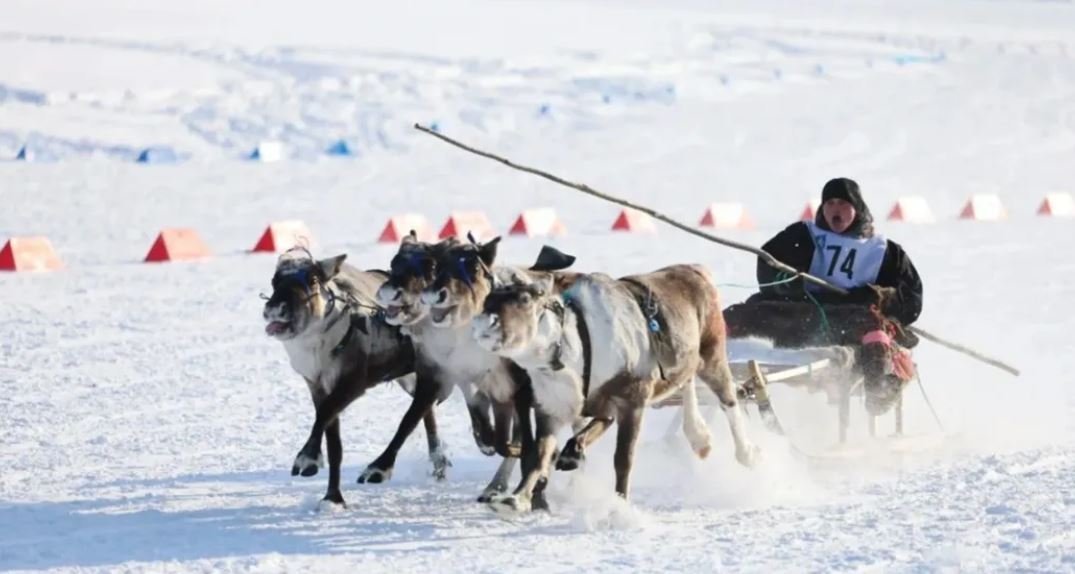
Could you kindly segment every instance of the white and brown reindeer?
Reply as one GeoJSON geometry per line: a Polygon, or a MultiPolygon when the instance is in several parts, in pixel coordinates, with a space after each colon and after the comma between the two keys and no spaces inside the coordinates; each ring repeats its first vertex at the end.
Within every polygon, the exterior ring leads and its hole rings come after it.
{"type": "Polygon", "coordinates": [[[377,292],[377,303],[385,309],[386,322],[402,327],[414,342],[416,355],[415,367],[417,380],[413,400],[389,449],[368,466],[363,475],[367,480],[379,482],[390,477],[394,461],[393,445],[401,444],[417,424],[417,420],[439,400],[444,400],[457,386],[463,391],[473,420],[484,419],[484,409],[491,404],[496,425],[492,440],[476,422],[474,429],[476,441],[484,454],[500,454],[504,460],[478,500],[487,502],[494,494],[506,491],[514,463],[532,435],[529,425],[529,382],[524,371],[511,363],[479,347],[470,335],[469,321],[481,308],[482,300],[491,289],[497,273],[517,277],[536,277],[545,271],[570,266],[571,258],[553,250],[544,250],[546,257],[529,270],[511,267],[492,270],[491,264],[496,254],[499,238],[484,244],[464,243],[451,239],[434,244],[420,242],[412,234],[405,237],[393,262],[391,276],[377,292]],[[527,417],[516,416],[516,410],[526,411],[527,417]],[[519,436],[517,441],[512,436],[513,428],[519,436]]]}
{"type": "Polygon", "coordinates": [[[694,452],[703,459],[710,452],[710,433],[698,410],[694,376],[701,378],[719,399],[734,438],[736,460],[749,467],[759,452],[747,436],[726,354],[726,335],[717,291],[704,268],[693,265],[675,265],[645,274],[616,279],[601,273],[579,275],[568,290],[558,290],[547,277],[530,282],[504,283],[485,299],[483,312],[472,323],[473,338],[484,348],[522,366],[531,377],[535,402],[538,462],[513,493],[493,499],[494,510],[517,513],[531,509],[532,492],[547,480],[556,451],[556,432],[585,415],[593,418],[567,442],[556,463],[556,469],[569,470],[576,468],[584,453],[615,421],[618,427],[614,460],[616,493],[628,497],[633,458],[645,407],[680,390],[684,396],[684,431],[694,452]]]}
{"type": "MultiPolygon", "coordinates": [[[[396,254],[391,261],[388,276],[383,278],[375,293],[376,304],[383,310],[385,322],[398,328],[414,342],[428,326],[428,310],[420,300],[421,291],[434,280],[436,258],[438,253],[460,243],[454,236],[436,243],[418,241],[415,231],[411,231],[402,241],[396,254]]],[[[446,399],[455,388],[450,385],[441,385],[424,374],[419,385],[416,374],[412,401],[387,449],[369,465],[358,478],[359,483],[379,483],[390,480],[399,449],[426,413],[431,411],[433,405],[446,399]]],[[[490,455],[495,454],[492,424],[487,417],[488,401],[483,395],[473,393],[469,385],[462,385],[471,416],[474,439],[483,453],[490,455]]]]}
{"type": "MultiPolygon", "coordinates": [[[[387,276],[381,272],[359,270],[344,263],[345,254],[316,261],[304,247],[286,251],[279,257],[272,280],[273,293],[262,307],[266,333],[283,344],[291,365],[306,381],[316,410],[315,420],[308,439],[295,459],[291,475],[314,476],[322,464],[321,445],[323,436],[328,446],[329,480],[324,500],[339,505],[345,504],[339,487],[342,456],[339,415],[347,406],[373,386],[409,375],[414,369],[413,345],[398,329],[379,319],[372,304],[375,291],[387,276]]],[[[443,478],[450,463],[443,451],[434,413],[431,408],[424,415],[430,457],[436,477],[443,478]]]]}

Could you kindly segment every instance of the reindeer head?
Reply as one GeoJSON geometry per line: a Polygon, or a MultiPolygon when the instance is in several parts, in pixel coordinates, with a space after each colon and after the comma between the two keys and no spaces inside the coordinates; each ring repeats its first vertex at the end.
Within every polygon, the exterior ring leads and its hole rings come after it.
{"type": "Polygon", "coordinates": [[[874,298],[870,303],[875,305],[883,312],[887,312],[893,304],[897,302],[897,292],[895,288],[889,287],[884,287],[873,284],[867,284],[874,294],[874,298]]]}
{"type": "Polygon", "coordinates": [[[433,244],[419,241],[414,231],[402,239],[398,252],[390,262],[390,277],[376,292],[377,303],[385,310],[385,320],[388,324],[407,326],[416,324],[428,314],[428,307],[421,302],[421,294],[435,279],[437,254],[459,244],[458,240],[452,238],[433,244]]]}
{"type": "Polygon", "coordinates": [[[540,351],[542,347],[555,345],[560,340],[564,310],[563,305],[556,293],[553,276],[543,276],[529,283],[514,283],[497,286],[484,300],[482,312],[473,319],[471,325],[472,335],[479,345],[489,351],[510,358],[526,352],[540,351]]]}
{"type": "Polygon", "coordinates": [[[422,301],[430,310],[430,317],[434,326],[450,328],[465,324],[481,311],[483,301],[494,286],[495,278],[492,269],[500,237],[483,244],[473,241],[450,247],[437,255],[436,262],[436,275],[433,283],[422,292],[422,301]]]}
{"type": "Polygon", "coordinates": [[[273,291],[263,307],[263,317],[266,322],[265,333],[280,340],[287,340],[299,336],[316,327],[331,311],[335,303],[335,296],[328,285],[339,272],[346,257],[343,253],[317,262],[306,248],[294,248],[280,255],[271,283],[273,291]]]}

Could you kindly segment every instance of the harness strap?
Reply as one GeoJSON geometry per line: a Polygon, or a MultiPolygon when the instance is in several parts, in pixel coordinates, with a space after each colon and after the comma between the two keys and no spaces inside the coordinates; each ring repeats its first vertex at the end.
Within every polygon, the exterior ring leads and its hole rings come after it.
{"type": "Polygon", "coordinates": [[[575,315],[580,339],[582,346],[584,362],[582,378],[583,380],[583,395],[584,401],[589,395],[592,371],[592,347],[589,330],[583,313],[576,300],[569,298],[565,302],[566,307],[570,308],[575,315]]]}
{"type": "Polygon", "coordinates": [[[619,280],[628,285],[628,290],[631,291],[647,323],[647,330],[655,351],[656,361],[661,379],[667,380],[661,357],[666,346],[664,333],[665,329],[665,322],[660,311],[660,306],[649,287],[639,280],[631,277],[624,277],[619,280]]]}
{"type": "Polygon", "coordinates": [[[338,356],[348,345],[354,337],[356,331],[363,327],[359,325],[363,318],[363,317],[356,313],[350,313],[350,319],[348,328],[341,339],[331,351],[332,356],[338,356]]]}

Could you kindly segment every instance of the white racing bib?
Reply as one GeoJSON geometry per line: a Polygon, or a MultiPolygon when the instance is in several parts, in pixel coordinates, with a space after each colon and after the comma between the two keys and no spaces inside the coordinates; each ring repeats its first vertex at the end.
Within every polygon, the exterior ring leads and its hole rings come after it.
{"type": "MultiPolygon", "coordinates": [[[[848,289],[876,282],[887,247],[887,240],[882,236],[878,235],[868,238],[845,236],[821,229],[812,222],[806,222],[815,246],[809,273],[837,286],[848,289]]],[[[807,283],[807,289],[816,292],[822,291],[822,287],[807,283]]]]}

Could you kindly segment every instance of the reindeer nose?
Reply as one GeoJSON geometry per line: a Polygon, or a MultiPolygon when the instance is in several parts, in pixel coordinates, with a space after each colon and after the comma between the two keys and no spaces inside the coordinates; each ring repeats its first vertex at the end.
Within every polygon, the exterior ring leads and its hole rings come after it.
{"type": "Polygon", "coordinates": [[[263,308],[263,319],[267,320],[270,319],[270,315],[274,315],[285,320],[289,314],[289,308],[286,302],[282,301],[273,301],[271,300],[266,302],[263,308]]]}
{"type": "Polygon", "coordinates": [[[422,292],[420,299],[424,305],[438,305],[443,304],[447,299],[448,295],[446,287],[435,291],[426,290],[422,292]]]}

